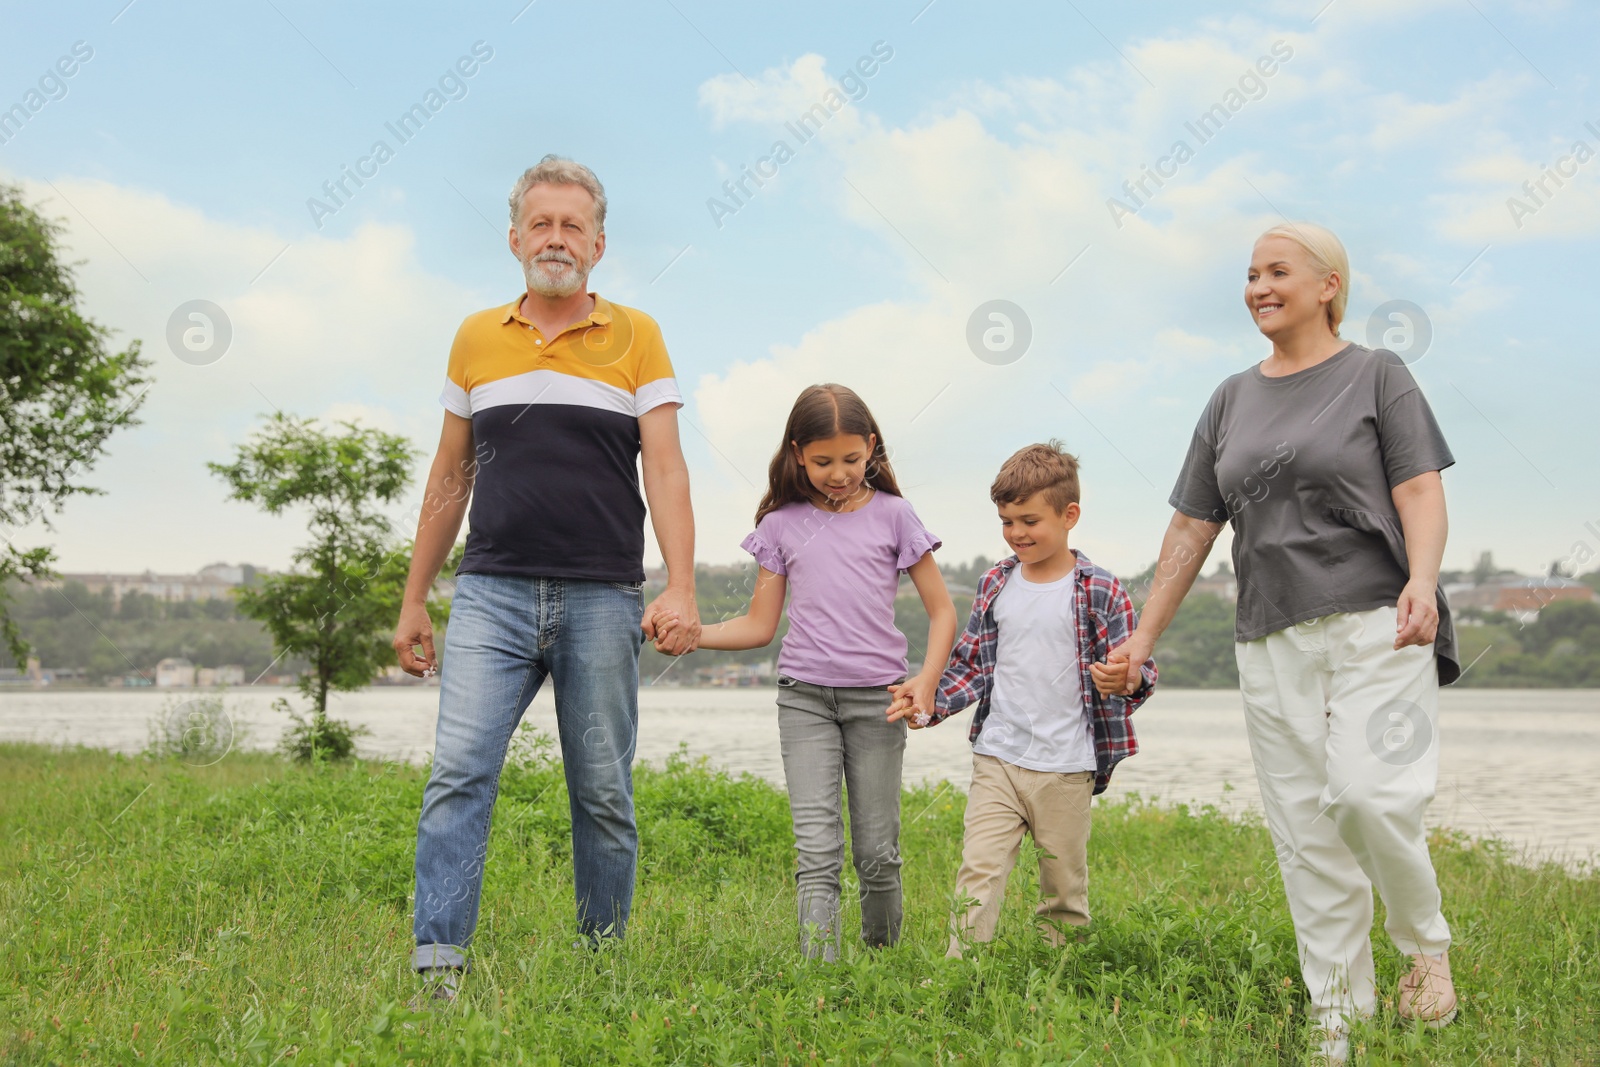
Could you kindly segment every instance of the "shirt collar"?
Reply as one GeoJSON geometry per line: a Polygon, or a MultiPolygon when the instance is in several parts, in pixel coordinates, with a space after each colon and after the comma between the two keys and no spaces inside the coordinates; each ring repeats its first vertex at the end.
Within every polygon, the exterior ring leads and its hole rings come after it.
{"type": "MultiPolygon", "coordinates": [[[[1083,574],[1092,564],[1088,557],[1078,549],[1070,549],[1075,558],[1074,574],[1083,574]]],[[[998,563],[1006,575],[1020,563],[1016,555],[1012,554],[998,563]]]]}
{"type": "MultiPolygon", "coordinates": [[[[587,294],[595,300],[595,306],[585,321],[597,325],[609,325],[613,317],[612,305],[595,291],[587,294]]],[[[533,325],[520,315],[520,305],[527,292],[522,292],[505,306],[500,320],[503,325],[514,321],[527,325],[533,325]]]]}

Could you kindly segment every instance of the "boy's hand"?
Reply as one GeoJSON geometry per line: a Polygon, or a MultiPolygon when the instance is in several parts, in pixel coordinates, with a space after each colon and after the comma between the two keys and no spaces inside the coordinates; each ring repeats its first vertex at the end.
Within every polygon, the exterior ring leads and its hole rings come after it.
{"type": "Polygon", "coordinates": [[[924,680],[919,676],[900,684],[886,687],[895,699],[887,711],[887,720],[892,723],[906,718],[909,729],[921,729],[930,723],[929,709],[934,706],[934,692],[936,680],[924,680]]]}
{"type": "Polygon", "coordinates": [[[1125,686],[1129,665],[1129,658],[1120,649],[1110,652],[1106,663],[1091,663],[1090,669],[1095,687],[1101,696],[1121,694],[1125,686]]]}
{"type": "Polygon", "coordinates": [[[1097,689],[1103,695],[1130,695],[1138,689],[1143,680],[1142,666],[1150,658],[1153,651],[1153,642],[1136,631],[1125,642],[1112,649],[1105,664],[1091,664],[1091,673],[1097,689]]]}

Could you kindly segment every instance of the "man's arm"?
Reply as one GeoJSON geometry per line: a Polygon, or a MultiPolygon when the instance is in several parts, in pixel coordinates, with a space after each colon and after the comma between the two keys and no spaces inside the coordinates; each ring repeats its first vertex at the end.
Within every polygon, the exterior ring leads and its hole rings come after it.
{"type": "Polygon", "coordinates": [[[654,616],[658,611],[670,613],[678,619],[661,651],[677,656],[697,648],[701,627],[694,589],[694,528],[687,467],[681,450],[675,406],[662,403],[639,417],[643,485],[656,539],[668,571],[667,589],[646,607],[642,626],[647,637],[656,638],[654,616]]]}
{"type": "Polygon", "coordinates": [[[468,505],[476,473],[471,420],[446,411],[439,445],[430,470],[415,539],[413,554],[393,644],[402,669],[415,677],[438,667],[430,618],[426,608],[427,596],[457,538],[468,505]],[[420,645],[424,654],[419,660],[415,650],[420,645]]]}

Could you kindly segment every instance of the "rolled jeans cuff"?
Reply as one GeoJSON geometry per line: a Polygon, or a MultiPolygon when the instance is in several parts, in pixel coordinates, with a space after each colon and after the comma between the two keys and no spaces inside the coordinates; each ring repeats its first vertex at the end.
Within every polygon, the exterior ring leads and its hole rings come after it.
{"type": "Polygon", "coordinates": [[[421,972],[432,969],[452,968],[470,972],[470,961],[462,948],[453,945],[441,944],[417,945],[414,951],[412,964],[415,971],[421,972]]]}

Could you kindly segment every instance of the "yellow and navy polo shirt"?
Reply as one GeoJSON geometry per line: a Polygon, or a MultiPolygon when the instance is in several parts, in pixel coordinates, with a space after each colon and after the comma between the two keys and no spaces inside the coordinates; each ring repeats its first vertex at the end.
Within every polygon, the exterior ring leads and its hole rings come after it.
{"type": "Polygon", "coordinates": [[[645,313],[595,297],[591,315],[549,339],[520,315],[521,294],[509,304],[476,313],[464,320],[453,342],[441,401],[448,410],[472,421],[477,467],[465,555],[458,572],[634,582],[643,580],[645,506],[638,483],[639,416],[662,404],[683,405],[658,324],[645,313]]]}

